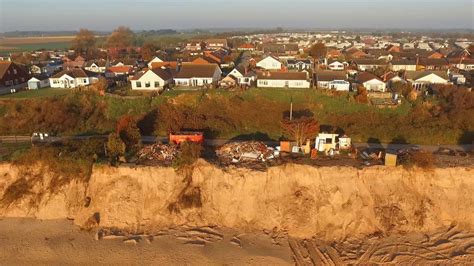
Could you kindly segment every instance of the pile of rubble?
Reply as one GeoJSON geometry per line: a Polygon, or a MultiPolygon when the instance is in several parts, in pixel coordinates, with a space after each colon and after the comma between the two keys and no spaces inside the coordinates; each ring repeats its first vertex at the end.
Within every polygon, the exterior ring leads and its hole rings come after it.
{"type": "Polygon", "coordinates": [[[179,155],[180,151],[177,145],[163,144],[155,144],[146,146],[140,150],[137,154],[138,159],[137,163],[150,165],[151,164],[171,164],[175,158],[179,155]]]}
{"type": "Polygon", "coordinates": [[[219,148],[216,153],[220,160],[226,162],[238,163],[244,161],[257,161],[264,162],[268,160],[274,159],[278,155],[278,151],[266,145],[262,142],[252,141],[248,141],[244,142],[234,142],[228,143],[219,148]]]}

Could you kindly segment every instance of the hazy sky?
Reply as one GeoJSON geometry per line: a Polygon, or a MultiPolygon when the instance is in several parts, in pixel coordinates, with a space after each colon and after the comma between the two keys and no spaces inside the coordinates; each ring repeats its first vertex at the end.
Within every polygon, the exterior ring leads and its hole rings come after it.
{"type": "Polygon", "coordinates": [[[425,28],[429,29],[444,28],[474,28],[474,0],[309,0],[116,0],[0,0],[0,31],[25,30],[76,30],[83,27],[95,30],[110,30],[120,25],[128,26],[135,30],[146,29],[163,29],[167,28],[178,29],[203,28],[255,27],[326,28],[425,28]]]}

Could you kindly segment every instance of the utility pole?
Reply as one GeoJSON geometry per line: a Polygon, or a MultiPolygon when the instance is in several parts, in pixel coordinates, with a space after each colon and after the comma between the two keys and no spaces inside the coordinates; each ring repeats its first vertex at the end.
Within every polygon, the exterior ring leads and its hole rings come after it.
{"type": "Polygon", "coordinates": [[[290,106],[290,122],[292,120],[293,106],[293,102],[292,97],[291,95],[290,106]]]}

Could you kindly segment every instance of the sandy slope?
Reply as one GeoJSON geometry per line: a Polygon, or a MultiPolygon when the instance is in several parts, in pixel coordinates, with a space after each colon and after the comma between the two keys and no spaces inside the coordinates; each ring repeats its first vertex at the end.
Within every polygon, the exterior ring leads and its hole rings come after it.
{"type": "MultiPolygon", "coordinates": [[[[155,236],[167,228],[203,228],[230,228],[234,231],[256,237],[264,231],[284,235],[282,256],[270,255],[263,259],[275,247],[249,240],[257,245],[254,249],[263,251],[256,255],[249,251],[248,259],[275,263],[288,261],[289,253],[300,264],[323,262],[367,263],[380,262],[412,263],[471,262],[474,251],[474,196],[473,168],[450,168],[428,171],[381,167],[358,169],[347,167],[314,167],[290,164],[271,168],[265,172],[242,169],[220,169],[201,160],[188,178],[170,168],[141,167],[137,168],[96,166],[89,182],[74,181],[61,188],[57,193],[50,193],[51,175],[40,171],[38,167],[19,169],[6,164],[0,165],[0,197],[4,203],[12,191],[12,185],[23,177],[28,184],[33,184],[24,196],[8,204],[0,204],[0,217],[26,217],[44,219],[72,219],[76,225],[95,228],[120,228],[132,233],[155,236]]],[[[182,237],[179,231],[169,233],[163,243],[178,243],[167,252],[181,252],[194,261],[193,252],[186,247],[205,244],[205,249],[198,249],[204,253],[221,248],[226,254],[234,245],[229,240],[236,232],[215,241],[215,234],[199,236],[203,232],[186,231],[182,237]],[[192,241],[188,245],[181,241],[192,241]]],[[[12,243],[30,243],[16,234],[10,235],[8,231],[17,232],[25,231],[8,220],[1,237],[13,237],[12,243]]],[[[200,258],[205,262],[233,262],[233,258],[221,256],[219,252],[209,257],[200,258]]],[[[59,235],[58,248],[67,250],[65,236],[59,235]]],[[[88,250],[89,244],[79,244],[80,253],[88,250]]],[[[41,246],[42,242],[33,242],[31,253],[41,246]]],[[[99,251],[112,255],[112,249],[95,248],[99,251]]],[[[37,235],[38,241],[45,237],[48,232],[37,235]]],[[[62,225],[54,225],[60,227],[59,234],[67,229],[62,225]]],[[[139,253],[144,252],[151,246],[145,246],[139,253]]],[[[117,240],[121,250],[122,240],[117,240]]],[[[74,231],[73,235],[85,235],[74,231]]]]}

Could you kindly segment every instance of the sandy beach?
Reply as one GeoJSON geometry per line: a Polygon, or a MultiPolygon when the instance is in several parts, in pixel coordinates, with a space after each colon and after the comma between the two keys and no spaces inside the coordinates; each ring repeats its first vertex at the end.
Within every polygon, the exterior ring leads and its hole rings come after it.
{"type": "Polygon", "coordinates": [[[230,241],[236,236],[230,231],[224,231],[223,236],[220,240],[200,242],[191,242],[184,236],[171,235],[167,234],[136,242],[127,242],[122,238],[95,240],[95,232],[81,230],[70,221],[66,220],[54,220],[44,221],[32,219],[5,218],[0,221],[0,260],[4,265],[23,264],[89,264],[93,263],[108,264],[160,264],[164,265],[203,264],[265,264],[278,265],[293,264],[290,250],[287,244],[276,246],[266,234],[239,235],[240,244],[230,241]]]}

